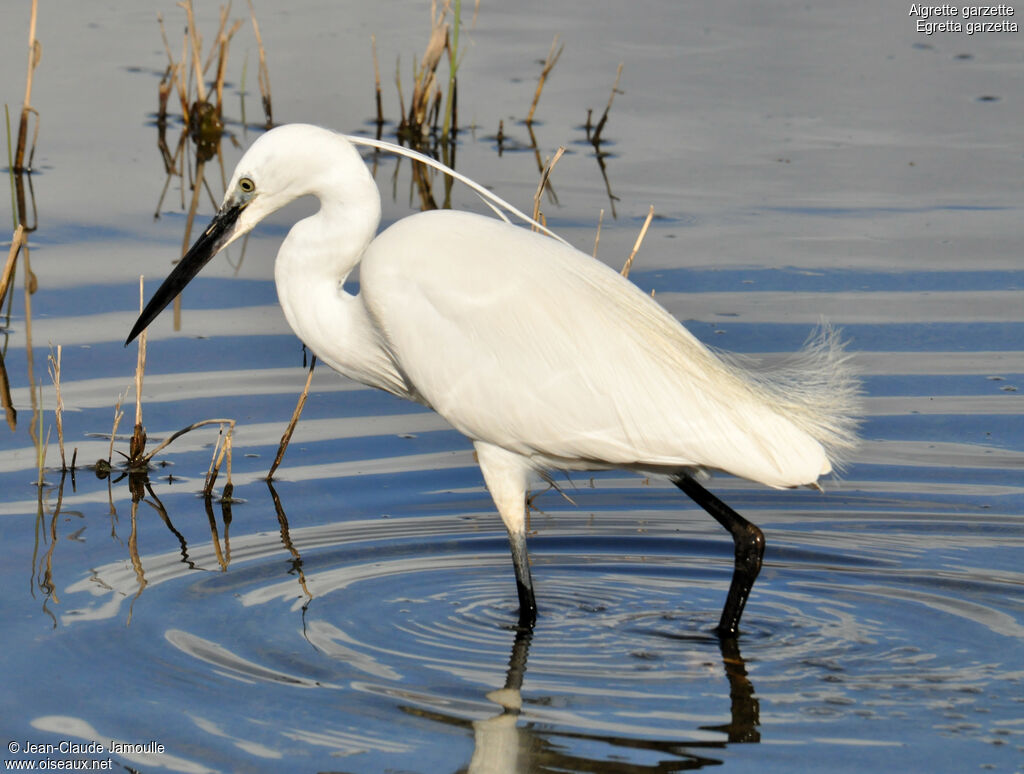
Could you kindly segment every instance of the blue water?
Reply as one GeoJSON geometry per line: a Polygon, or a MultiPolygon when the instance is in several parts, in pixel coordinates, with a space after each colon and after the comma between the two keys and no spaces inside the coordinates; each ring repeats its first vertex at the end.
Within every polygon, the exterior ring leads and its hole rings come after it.
{"type": "MultiPolygon", "coordinates": [[[[164,60],[155,13],[178,35],[181,9],[158,2],[116,11],[44,2],[37,33],[45,47],[32,102],[42,115],[31,260],[39,289],[26,297],[21,266],[0,326],[0,349],[17,421],[0,432],[0,612],[4,624],[0,724],[11,761],[110,759],[113,769],[140,771],[662,772],[710,766],[760,772],[1024,770],[1024,488],[1024,340],[1019,253],[1020,39],[1016,34],[920,36],[902,7],[720,3],[708,8],[655,0],[638,9],[610,3],[481,7],[460,72],[459,169],[529,210],[538,175],[533,151],[495,153],[497,120],[516,143],[529,143],[522,121],[555,29],[567,44],[539,105],[540,156],[568,144],[543,208],[550,224],[589,253],[601,208],[606,209],[598,256],[619,268],[651,203],[658,212],[630,275],[709,345],[771,359],[799,347],[823,317],[844,331],[866,389],[861,449],[824,491],[774,491],[722,475],[707,485],[767,533],[768,553],[734,649],[711,636],[729,581],[733,546],[721,529],[667,482],[614,472],[554,477],[561,491],[539,489],[532,502],[529,542],[541,616],[531,636],[515,631],[517,601],[506,539],[466,440],[423,408],[348,382],[318,365],[311,395],[272,488],[264,480],[304,382],[308,360],[276,306],[270,258],[296,212],[281,213],[229,259],[217,259],[184,295],[181,332],[162,316],[150,335],[142,406],[150,445],[202,418],[234,418],[230,500],[220,499],[228,474],[222,465],[213,498],[200,497],[218,428],[195,429],[159,455],[147,478],[97,475],[93,463],[108,456],[115,401],[125,395],[113,456],[126,452],[134,416],[135,349],[122,346],[137,307],[139,273],[150,292],[177,256],[184,220],[173,184],[158,221],[152,218],[165,178],[150,117],[164,60]],[[625,70],[609,123],[608,189],[580,127],[588,110],[602,111],[619,61],[625,70]],[[76,470],[62,474],[47,353],[60,345],[66,456],[77,450],[76,470]],[[164,747],[98,755],[24,752],[23,746],[97,741],[164,747]]],[[[284,11],[257,8],[270,62],[277,121],[310,120],[354,132],[373,111],[369,34],[376,33],[389,118],[397,115],[389,74],[399,53],[405,69],[424,43],[428,11],[389,1],[348,8],[305,0],[284,11]]],[[[411,211],[408,170],[382,160],[377,173],[388,223],[411,211]]],[[[230,105],[236,105],[243,60],[254,91],[254,44],[245,22],[233,44],[230,105]]],[[[23,73],[25,16],[4,25],[3,72],[23,73]]],[[[259,132],[238,125],[230,123],[243,146],[259,132]]],[[[216,9],[201,6],[199,23],[215,27],[216,9]]],[[[477,207],[471,195],[456,193],[457,206],[477,207]]],[[[224,148],[228,173],[240,151],[224,148]]]]}

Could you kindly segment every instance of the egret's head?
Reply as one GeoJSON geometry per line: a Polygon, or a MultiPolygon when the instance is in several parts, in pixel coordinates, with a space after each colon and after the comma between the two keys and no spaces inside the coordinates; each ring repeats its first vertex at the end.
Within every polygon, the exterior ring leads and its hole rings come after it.
{"type": "Polygon", "coordinates": [[[324,178],[358,171],[372,182],[358,154],[350,144],[338,135],[320,127],[300,124],[279,126],[259,137],[246,152],[237,165],[220,208],[211,222],[153,296],[136,322],[126,342],[130,342],[145,329],[217,253],[251,230],[266,217],[299,197],[328,190],[324,178]]]}

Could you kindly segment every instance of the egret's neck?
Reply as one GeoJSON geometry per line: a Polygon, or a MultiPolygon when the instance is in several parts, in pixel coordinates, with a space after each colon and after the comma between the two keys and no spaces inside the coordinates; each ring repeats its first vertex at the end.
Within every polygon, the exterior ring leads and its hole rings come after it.
{"type": "Polygon", "coordinates": [[[297,274],[317,276],[318,280],[330,277],[339,287],[358,264],[367,247],[375,236],[380,217],[380,200],[376,187],[370,178],[358,196],[350,195],[344,198],[328,190],[310,191],[320,199],[320,209],[315,214],[300,221],[293,226],[279,250],[275,270],[275,277],[280,288],[282,280],[294,279],[297,274]]]}
{"type": "MultiPolygon", "coordinates": [[[[360,382],[404,395],[407,391],[359,297],[342,290],[343,282],[357,265],[376,231],[380,215],[380,202],[376,187],[370,178],[370,185],[346,201],[326,190],[313,192],[321,199],[321,209],[315,214],[302,220],[293,227],[279,250],[275,265],[275,279],[280,303],[291,328],[319,358],[336,370],[360,382]]],[[[346,189],[351,195],[352,181],[348,180],[346,189]]]]}

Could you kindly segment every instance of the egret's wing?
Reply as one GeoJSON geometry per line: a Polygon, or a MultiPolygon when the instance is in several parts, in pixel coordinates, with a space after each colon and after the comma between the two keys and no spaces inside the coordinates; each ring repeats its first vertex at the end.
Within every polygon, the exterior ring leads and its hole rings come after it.
{"type": "Polygon", "coordinates": [[[470,438],[487,441],[547,464],[664,467],[702,466],[722,469],[776,486],[808,483],[829,469],[820,445],[767,405],[750,384],[711,353],[648,296],[613,271],[576,250],[526,230],[467,213],[441,211],[406,218],[378,236],[364,257],[361,272],[363,298],[404,374],[434,409],[470,438]]]}

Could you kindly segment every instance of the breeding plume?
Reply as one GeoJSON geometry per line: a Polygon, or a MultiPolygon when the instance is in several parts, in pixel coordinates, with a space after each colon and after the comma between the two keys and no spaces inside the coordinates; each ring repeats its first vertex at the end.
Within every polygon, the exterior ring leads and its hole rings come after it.
{"type": "MultiPolygon", "coordinates": [[[[319,358],[343,375],[434,409],[473,443],[485,481],[509,535],[518,593],[520,626],[533,626],[537,612],[526,545],[525,497],[530,480],[553,470],[623,469],[666,476],[732,534],[735,548],[734,572],[717,631],[723,637],[736,636],[743,609],[763,560],[763,532],[697,483],[709,471],[721,471],[777,488],[815,485],[855,443],[853,411],[857,388],[836,335],[826,327],[786,364],[773,370],[755,369],[735,357],[710,351],[649,296],[607,266],[556,238],[486,216],[459,211],[432,211],[405,217],[378,235],[380,200],[377,187],[353,143],[376,144],[309,125],[285,125],[261,135],[239,161],[218,214],[147,304],[127,339],[136,337],[216,253],[290,201],[309,194],[321,200],[319,212],[294,224],[276,255],[275,278],[279,300],[291,328],[319,358]],[[360,293],[348,293],[342,283],[360,266],[360,293]]],[[[389,150],[436,163],[397,146],[375,143],[389,150]]],[[[520,214],[495,196],[482,193],[495,205],[520,214]]]]}

